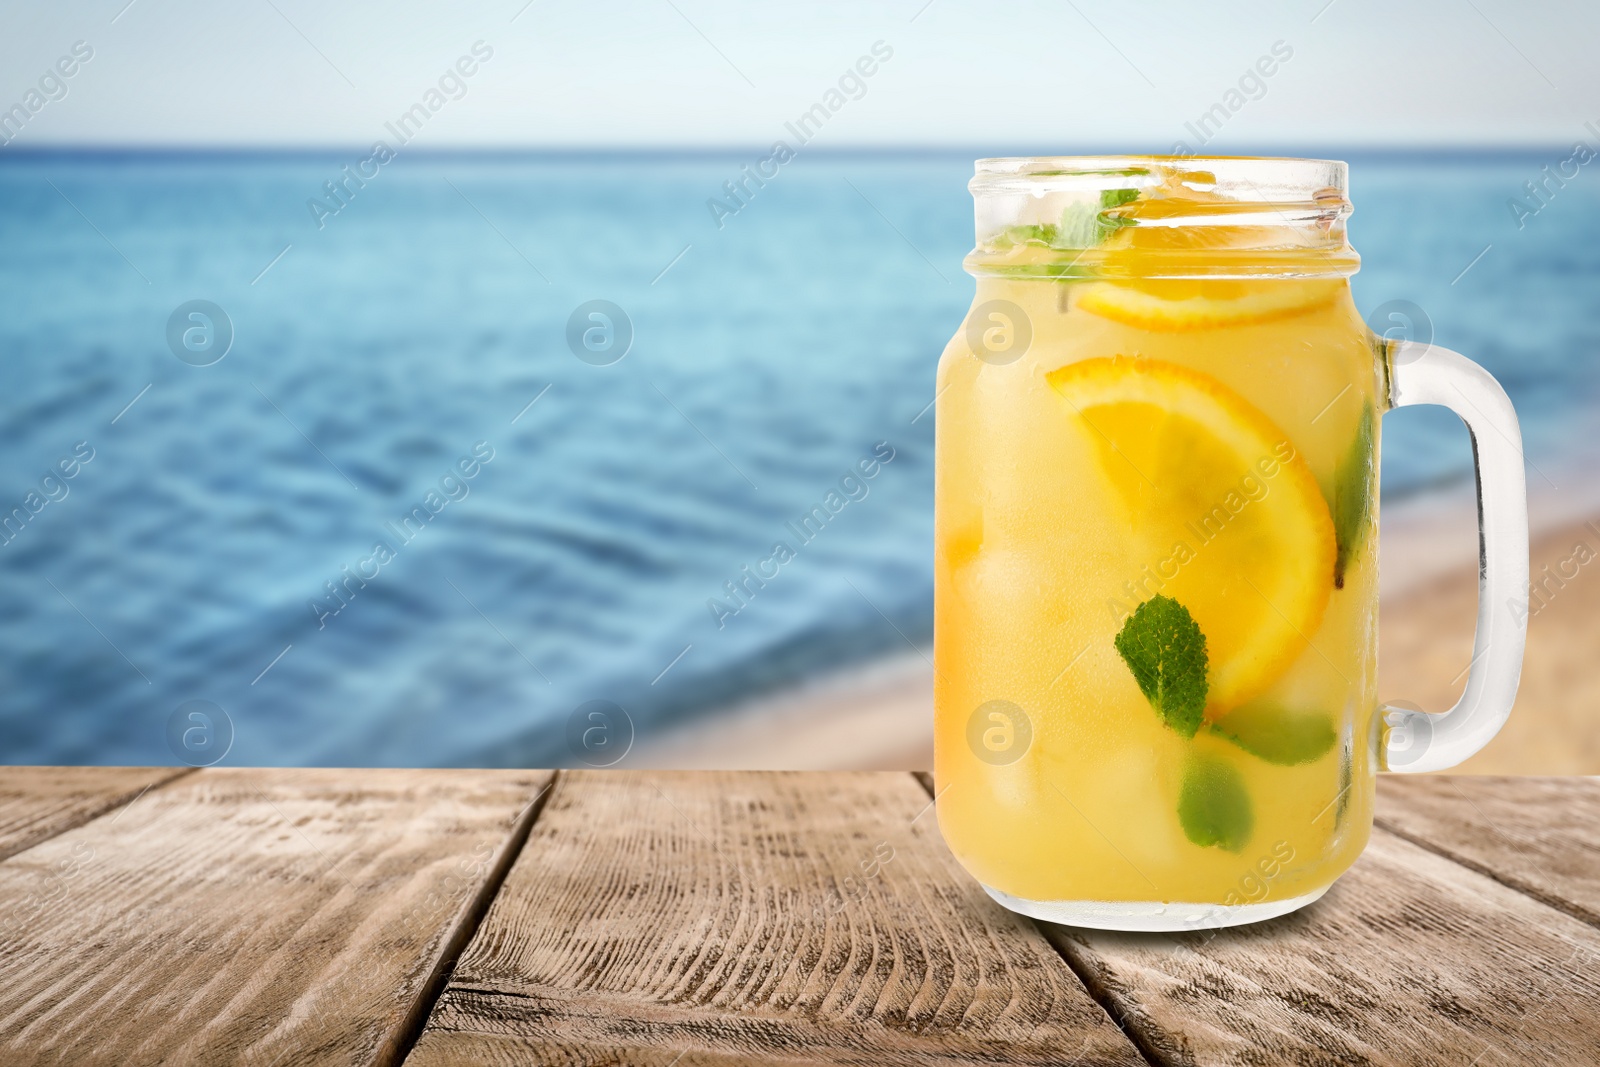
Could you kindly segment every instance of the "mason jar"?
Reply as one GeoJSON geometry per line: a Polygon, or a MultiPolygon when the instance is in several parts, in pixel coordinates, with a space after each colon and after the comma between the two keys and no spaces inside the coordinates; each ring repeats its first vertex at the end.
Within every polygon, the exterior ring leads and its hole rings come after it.
{"type": "Polygon", "coordinates": [[[990,159],[975,166],[976,247],[964,264],[977,281],[974,303],[938,366],[935,601],[936,789],[939,824],[954,854],[995,899],[1016,911],[1061,923],[1126,930],[1183,930],[1268,919],[1314,901],[1357,859],[1371,831],[1376,772],[1449,767],[1486,744],[1509,712],[1520,669],[1524,621],[1510,606],[1527,581],[1526,509],[1517,420],[1502,390],[1482,368],[1440,347],[1374,335],[1355,306],[1348,283],[1360,260],[1346,239],[1347,165],[1322,160],[1140,157],[990,159]],[[1476,654],[1462,701],[1445,715],[1381,708],[1377,694],[1378,454],[1382,413],[1411,402],[1445,404],[1473,431],[1484,553],[1476,654]]]}

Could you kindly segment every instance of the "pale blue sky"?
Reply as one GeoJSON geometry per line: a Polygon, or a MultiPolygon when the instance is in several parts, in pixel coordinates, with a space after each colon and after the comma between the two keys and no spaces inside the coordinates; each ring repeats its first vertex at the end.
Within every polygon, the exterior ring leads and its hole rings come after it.
{"type": "Polygon", "coordinates": [[[19,103],[76,40],[86,41],[95,53],[18,132],[13,144],[368,145],[480,39],[494,55],[466,80],[466,94],[431,114],[418,145],[764,145],[787,135],[783,125],[825,98],[843,73],[880,40],[894,52],[816,137],[821,146],[939,145],[1168,151],[1177,140],[1200,146],[1184,126],[1220,102],[1231,113],[1206,148],[1216,152],[1277,145],[1569,144],[1600,118],[1600,73],[1590,53],[1600,31],[1600,4],[1529,5],[1506,0],[1312,0],[1234,5],[1223,15],[1216,4],[938,0],[787,5],[704,0],[639,0],[586,4],[541,0],[334,3],[327,0],[99,0],[77,4],[8,0],[0,17],[0,111],[19,103]],[[1246,73],[1279,42],[1293,54],[1257,84],[1246,73]]]}

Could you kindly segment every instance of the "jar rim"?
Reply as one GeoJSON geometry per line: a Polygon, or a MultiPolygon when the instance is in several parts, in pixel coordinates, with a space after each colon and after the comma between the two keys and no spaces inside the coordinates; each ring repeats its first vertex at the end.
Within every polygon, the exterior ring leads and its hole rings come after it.
{"type": "Polygon", "coordinates": [[[1342,197],[1348,187],[1348,166],[1344,161],[1294,157],[1116,155],[1112,156],[1049,156],[981,158],[975,161],[975,174],[969,185],[973,192],[1018,183],[1049,190],[1120,188],[1130,185],[1153,184],[1172,177],[1225,190],[1241,200],[1259,202],[1281,199],[1285,194],[1314,200],[1335,192],[1342,197]]]}
{"type": "Polygon", "coordinates": [[[967,260],[969,272],[1071,277],[1087,274],[1162,277],[1221,277],[1354,274],[1360,260],[1346,240],[1345,220],[1353,210],[1347,197],[1348,165],[1342,161],[1291,157],[1104,155],[1074,156],[991,157],[977,160],[969,187],[975,199],[977,246],[967,260]],[[1201,228],[1215,235],[1169,251],[1147,248],[1136,256],[1107,238],[1120,227],[1201,228]]]}

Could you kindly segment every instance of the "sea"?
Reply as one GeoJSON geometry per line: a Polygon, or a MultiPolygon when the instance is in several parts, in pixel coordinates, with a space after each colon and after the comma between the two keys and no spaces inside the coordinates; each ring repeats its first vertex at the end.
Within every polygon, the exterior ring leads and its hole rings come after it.
{"type": "MultiPolygon", "coordinates": [[[[765,151],[411,154],[374,165],[366,152],[0,151],[0,513],[27,515],[0,533],[0,763],[565,766],[615,762],[674,727],[806,680],[926,644],[930,634],[934,366],[974,291],[960,264],[972,241],[971,163],[980,150],[796,154],[760,185],[745,180],[765,151]],[[821,504],[830,521],[804,533],[795,524],[821,504]],[[609,731],[594,755],[592,723],[609,731]]],[[[1521,412],[1529,464],[1554,471],[1600,430],[1600,171],[1546,181],[1571,149],[1546,152],[1314,153],[1351,159],[1357,303],[1383,322],[1465,352],[1497,374],[1521,412]]],[[[1385,420],[1383,494],[1391,502],[1472,479],[1469,437],[1448,412],[1403,410],[1385,420]]]]}

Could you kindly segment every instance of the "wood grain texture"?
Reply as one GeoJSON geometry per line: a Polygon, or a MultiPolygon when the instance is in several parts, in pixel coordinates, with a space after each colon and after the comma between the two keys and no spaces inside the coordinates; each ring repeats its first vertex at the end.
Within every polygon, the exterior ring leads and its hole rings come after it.
{"type": "Polygon", "coordinates": [[[1592,927],[1437,855],[1378,829],[1359,862],[1319,902],[1297,913],[1257,926],[1179,936],[1112,934],[1048,926],[1047,932],[1157,1063],[1180,1065],[1381,1065],[1385,1067],[1507,1067],[1511,1065],[1600,1063],[1600,936],[1592,927]]]}
{"type": "Polygon", "coordinates": [[[116,813],[68,831],[0,863],[0,1064],[369,1064],[393,1058],[418,995],[437,973],[452,930],[464,921],[521,815],[549,778],[548,772],[387,771],[207,769],[149,793],[116,813]]]}
{"type": "Polygon", "coordinates": [[[563,775],[515,866],[448,985],[407,1064],[721,1065],[744,1064],[1143,1064],[1137,1052],[1032,925],[991,903],[944,848],[926,794],[904,773],[744,773],[590,772],[563,775]]]}
{"type": "Polygon", "coordinates": [[[1572,778],[1386,775],[1379,778],[1377,818],[1380,825],[1587,922],[1600,927],[1600,779],[1572,778]]]}
{"type": "Polygon", "coordinates": [[[0,861],[65,831],[84,823],[134,799],[146,789],[190,772],[188,768],[96,767],[15,767],[0,767],[0,861]]]}

